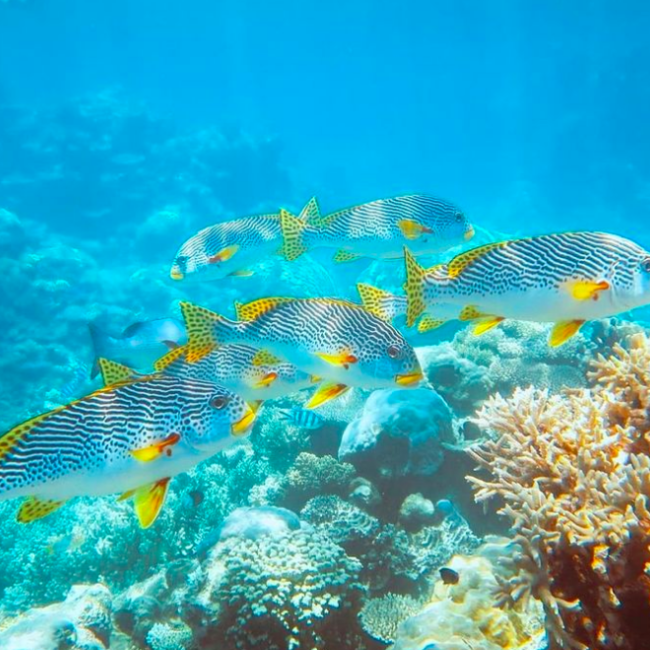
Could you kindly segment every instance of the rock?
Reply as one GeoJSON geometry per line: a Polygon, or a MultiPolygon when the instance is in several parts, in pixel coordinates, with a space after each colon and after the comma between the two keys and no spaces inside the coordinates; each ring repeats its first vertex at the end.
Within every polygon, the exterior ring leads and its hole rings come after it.
{"type": "Polygon", "coordinates": [[[432,501],[424,497],[419,493],[408,495],[403,502],[399,512],[399,522],[404,528],[410,532],[416,532],[426,525],[433,523],[435,518],[435,507],[432,501]]]}

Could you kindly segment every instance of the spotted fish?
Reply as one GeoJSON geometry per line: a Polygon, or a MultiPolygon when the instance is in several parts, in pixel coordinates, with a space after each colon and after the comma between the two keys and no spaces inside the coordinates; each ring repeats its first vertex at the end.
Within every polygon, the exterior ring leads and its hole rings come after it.
{"type": "Polygon", "coordinates": [[[577,333],[585,321],[611,316],[650,303],[650,253],[631,241],[615,235],[596,232],[570,232],[493,243],[470,250],[452,259],[449,263],[426,270],[419,266],[413,255],[406,251],[407,323],[410,327],[425,310],[431,317],[435,317],[437,303],[452,303],[462,307],[458,319],[473,322],[475,334],[484,333],[507,318],[529,321],[555,323],[549,339],[552,346],[559,346],[577,333]]]}
{"type": "Polygon", "coordinates": [[[162,318],[132,323],[119,336],[114,336],[103,331],[92,323],[88,325],[95,357],[91,372],[91,379],[99,373],[99,358],[105,358],[140,371],[152,371],[154,361],[169,350],[186,343],[186,335],[183,323],[177,319],[171,318],[162,318]]]}
{"type": "Polygon", "coordinates": [[[170,478],[189,469],[217,452],[248,431],[254,419],[254,412],[240,397],[211,383],[159,375],[150,375],[133,378],[131,369],[101,359],[101,365],[107,387],[71,403],[22,423],[0,437],[0,500],[26,496],[18,512],[18,521],[27,523],[43,517],[60,507],[65,501],[78,496],[100,496],[118,492],[125,498],[132,498],[140,524],[147,528],[156,519],[164,502],[170,478]]]}
{"type": "Polygon", "coordinates": [[[317,207],[312,207],[306,219],[294,217],[286,211],[280,212],[284,244],[281,252],[290,262],[312,248],[324,247],[337,249],[334,262],[346,262],[362,257],[390,259],[401,257],[404,244],[408,243],[415,255],[441,252],[471,239],[474,231],[465,214],[455,204],[431,196],[416,194],[383,199],[347,208],[325,216],[320,216],[317,207]]]}
{"type": "Polygon", "coordinates": [[[217,344],[242,343],[262,348],[291,363],[305,372],[323,378],[323,382],[307,404],[307,408],[313,408],[343,393],[351,386],[374,388],[416,385],[422,378],[422,371],[413,349],[396,329],[356,304],[336,299],[310,298],[306,299],[284,298],[265,298],[243,305],[237,304],[238,321],[232,321],[201,307],[187,303],[181,303],[189,338],[187,360],[192,363],[212,351],[217,344]]]}
{"type": "MultiPolygon", "coordinates": [[[[171,278],[175,280],[193,279],[204,280],[215,280],[230,276],[246,277],[253,274],[249,267],[267,256],[278,253],[282,245],[282,232],[279,214],[262,214],[244,217],[211,226],[200,231],[188,239],[180,248],[173,261],[170,273],[171,278]]],[[[311,199],[306,205],[297,219],[306,219],[315,210],[315,199],[311,199]]]]}
{"type": "Polygon", "coordinates": [[[173,350],[156,362],[155,367],[158,371],[181,378],[209,381],[231,390],[247,401],[254,402],[277,398],[314,386],[320,379],[300,370],[294,365],[271,355],[268,351],[245,345],[224,345],[213,350],[195,363],[188,363],[185,358],[187,350],[187,346],[173,350]]]}
{"type": "MultiPolygon", "coordinates": [[[[407,311],[407,296],[398,296],[368,284],[358,283],[357,288],[363,307],[389,323],[405,316],[407,311]]],[[[462,310],[460,306],[449,303],[436,303],[435,316],[424,315],[418,320],[417,330],[422,333],[435,329],[452,320],[458,319],[462,310]]]]}

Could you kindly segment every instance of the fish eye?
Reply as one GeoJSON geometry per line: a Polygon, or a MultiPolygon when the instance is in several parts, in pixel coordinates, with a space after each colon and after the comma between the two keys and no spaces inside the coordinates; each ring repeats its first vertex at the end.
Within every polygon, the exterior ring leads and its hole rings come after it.
{"type": "Polygon", "coordinates": [[[222,396],[217,396],[212,398],[209,405],[218,410],[223,409],[229,402],[229,398],[222,396]]]}
{"type": "Polygon", "coordinates": [[[462,221],[464,218],[464,214],[461,212],[456,212],[455,215],[455,221],[458,223],[462,222],[462,221]]]}
{"type": "Polygon", "coordinates": [[[387,353],[389,357],[393,359],[397,359],[400,355],[401,351],[399,347],[395,345],[390,345],[387,349],[387,353]]]}
{"type": "Polygon", "coordinates": [[[645,272],[650,273],[650,257],[648,257],[643,260],[641,264],[642,268],[645,272]]]}
{"type": "Polygon", "coordinates": [[[175,264],[182,268],[187,264],[188,260],[188,256],[184,255],[178,255],[175,260],[175,264]]]}

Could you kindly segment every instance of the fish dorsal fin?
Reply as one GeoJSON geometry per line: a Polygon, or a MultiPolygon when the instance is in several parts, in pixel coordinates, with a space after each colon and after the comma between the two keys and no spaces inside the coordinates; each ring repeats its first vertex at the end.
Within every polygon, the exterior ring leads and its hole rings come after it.
{"type": "Polygon", "coordinates": [[[98,361],[99,366],[105,386],[109,386],[127,381],[133,379],[135,374],[132,369],[124,365],[105,358],[100,358],[98,361]]]}
{"type": "Polygon", "coordinates": [[[270,311],[279,305],[295,301],[297,299],[291,298],[274,297],[270,298],[263,298],[244,304],[236,302],[235,307],[238,320],[247,321],[254,321],[260,316],[270,311]]]}
{"type": "Polygon", "coordinates": [[[332,258],[335,263],[341,263],[354,261],[361,258],[362,256],[352,252],[343,249],[339,249],[332,258]]]}
{"type": "Polygon", "coordinates": [[[162,372],[175,362],[180,359],[186,354],[188,346],[184,345],[173,349],[158,359],[154,364],[154,369],[158,372],[162,372]]]}
{"type": "Polygon", "coordinates": [[[130,324],[122,331],[121,338],[129,338],[136,334],[142,327],[144,323],[142,321],[138,321],[130,324]]]}
{"type": "Polygon", "coordinates": [[[25,499],[22,503],[17,514],[17,521],[21,523],[29,523],[41,519],[55,511],[63,505],[64,501],[47,500],[32,496],[25,499]]]}
{"type": "Polygon", "coordinates": [[[454,257],[447,265],[449,278],[454,278],[460,275],[462,271],[475,261],[481,258],[491,251],[500,248],[506,247],[509,242],[497,242],[491,243],[475,248],[469,250],[454,257]]]}
{"type": "Polygon", "coordinates": [[[255,354],[251,360],[252,366],[258,366],[273,365],[281,363],[281,359],[274,355],[270,351],[263,349],[259,349],[255,354]]]}
{"type": "Polygon", "coordinates": [[[298,217],[308,223],[317,223],[321,220],[321,215],[319,205],[317,200],[315,196],[310,198],[301,211],[298,217]]]}
{"type": "Polygon", "coordinates": [[[223,317],[203,307],[187,302],[181,302],[180,307],[185,322],[188,338],[186,360],[190,363],[195,363],[218,347],[218,342],[215,332],[215,325],[223,321],[223,317]]]}

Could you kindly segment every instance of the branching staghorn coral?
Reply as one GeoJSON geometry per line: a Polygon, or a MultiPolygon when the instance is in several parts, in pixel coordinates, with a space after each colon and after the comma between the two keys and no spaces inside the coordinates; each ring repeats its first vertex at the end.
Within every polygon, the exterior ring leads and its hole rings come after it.
{"type": "Polygon", "coordinates": [[[650,342],[643,334],[632,336],[626,347],[616,345],[613,358],[597,357],[590,374],[594,387],[551,396],[547,391],[517,389],[509,399],[494,395],[478,414],[478,425],[493,436],[468,452],[490,478],[469,477],[475,488],[477,502],[497,496],[505,501],[500,513],[511,519],[516,540],[522,550],[516,560],[525,571],[516,580],[501,584],[503,601],[515,602],[533,596],[544,604],[548,633],[557,648],[588,650],[630,650],[647,646],[647,622],[650,617],[650,576],[645,567],[650,557],[650,459],[646,453],[648,424],[648,381],[650,377],[650,342]]]}

